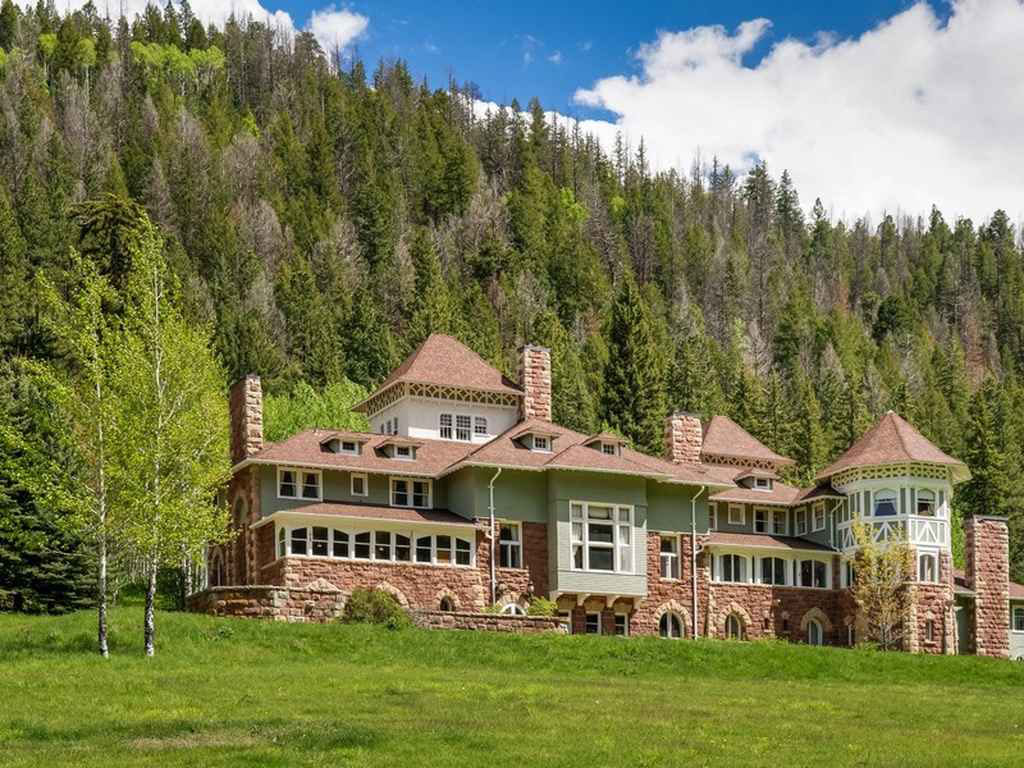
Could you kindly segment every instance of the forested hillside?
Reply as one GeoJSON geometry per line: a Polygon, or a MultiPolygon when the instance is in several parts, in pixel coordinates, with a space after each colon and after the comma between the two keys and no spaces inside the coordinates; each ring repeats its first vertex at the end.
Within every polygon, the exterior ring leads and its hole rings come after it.
{"type": "MultiPolygon", "coordinates": [[[[474,85],[422,83],[401,61],[336,65],[306,32],[287,40],[260,22],[241,19],[205,29],[184,3],[109,23],[92,7],[63,17],[44,2],[27,14],[5,0],[0,11],[0,351],[3,361],[0,417],[26,425],[21,360],[61,360],[34,283],[39,276],[68,289],[72,246],[93,259],[114,284],[128,268],[119,250],[90,238],[73,213],[75,203],[110,195],[137,200],[161,230],[186,317],[215,328],[214,347],[230,378],[257,371],[272,397],[354,383],[369,389],[431,331],[449,332],[512,375],[517,346],[529,341],[553,348],[555,419],[579,430],[618,429],[641,448],[659,452],[664,415],[671,409],[728,414],[773,448],[797,459],[796,481],[807,482],[889,407],[898,410],[945,450],[968,461],[975,477],[959,494],[959,511],[1011,515],[1014,576],[1024,581],[1024,499],[1017,483],[1024,469],[1024,266],[1017,232],[1002,210],[983,222],[947,221],[937,209],[927,216],[833,221],[820,203],[804,199],[784,169],[759,166],[742,176],[708,158],[685,174],[650,170],[642,143],[605,150],[570,123],[548,120],[538,102],[481,113],[474,85]]],[[[0,478],[0,530],[35,509],[15,482],[0,478]]]]}

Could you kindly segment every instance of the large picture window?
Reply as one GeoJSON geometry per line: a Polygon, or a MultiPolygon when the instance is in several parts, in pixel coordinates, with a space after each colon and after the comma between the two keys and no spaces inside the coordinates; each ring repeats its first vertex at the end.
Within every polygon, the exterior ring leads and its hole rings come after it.
{"type": "Polygon", "coordinates": [[[626,506],[607,505],[573,501],[570,505],[571,544],[571,560],[573,569],[598,571],[631,573],[633,569],[632,542],[633,508],[626,506]]]}

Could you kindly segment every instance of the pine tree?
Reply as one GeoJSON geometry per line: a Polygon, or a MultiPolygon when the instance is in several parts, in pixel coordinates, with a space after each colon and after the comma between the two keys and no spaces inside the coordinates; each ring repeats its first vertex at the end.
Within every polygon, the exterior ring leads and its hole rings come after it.
{"type": "Polygon", "coordinates": [[[454,331],[455,320],[452,304],[444,278],[440,261],[433,244],[429,230],[423,227],[417,229],[410,248],[410,252],[415,274],[415,292],[410,320],[409,337],[410,348],[416,346],[433,333],[450,333],[454,331]]]}
{"type": "Polygon", "coordinates": [[[603,417],[607,424],[631,440],[640,449],[656,454],[661,451],[666,413],[663,363],[658,348],[649,310],[631,273],[627,272],[622,275],[618,294],[613,305],[609,335],[609,358],[605,373],[605,387],[603,405],[603,417]]]}
{"type": "Polygon", "coordinates": [[[1002,515],[1010,478],[1006,474],[1006,457],[1003,451],[997,415],[1000,409],[1000,387],[994,379],[988,378],[973,396],[969,409],[969,420],[966,438],[964,459],[970,467],[972,478],[958,490],[964,510],[973,515],[1002,515]]]}

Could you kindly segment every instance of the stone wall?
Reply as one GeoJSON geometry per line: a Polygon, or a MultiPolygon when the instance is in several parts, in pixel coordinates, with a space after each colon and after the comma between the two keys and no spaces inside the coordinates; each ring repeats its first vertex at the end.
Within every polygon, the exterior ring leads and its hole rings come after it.
{"type": "MultiPolygon", "coordinates": [[[[670,611],[682,618],[684,636],[692,636],[693,624],[693,607],[691,561],[691,535],[679,535],[679,560],[680,564],[679,579],[662,579],[660,575],[660,534],[649,533],[647,539],[647,597],[639,601],[631,620],[631,629],[634,634],[658,635],[661,616],[670,611]]],[[[709,572],[698,561],[697,576],[698,595],[697,600],[697,612],[698,622],[706,604],[709,581],[709,572]]],[[[707,536],[697,535],[698,552],[706,541],[707,536]]]]}
{"type": "Polygon", "coordinates": [[[725,623],[729,615],[734,614],[740,617],[747,639],[776,638],[796,642],[806,642],[808,622],[816,618],[822,626],[825,643],[831,645],[847,645],[847,638],[844,623],[840,614],[840,590],[832,590],[750,584],[712,584],[710,588],[708,613],[705,634],[710,637],[725,638],[725,623]]]}
{"type": "Polygon", "coordinates": [[[964,521],[966,576],[975,594],[973,631],[975,652],[979,655],[1007,658],[1009,654],[1009,613],[1008,609],[1009,591],[1008,533],[1006,519],[991,517],[970,517],[964,521]]]}
{"type": "Polygon", "coordinates": [[[532,345],[522,347],[519,368],[520,385],[524,391],[522,402],[522,415],[524,419],[536,418],[546,421],[552,421],[552,394],[550,350],[544,347],[532,345]]]}
{"type": "Polygon", "coordinates": [[[701,454],[703,439],[703,428],[698,416],[680,412],[669,416],[666,422],[664,439],[666,459],[674,463],[699,463],[701,459],[701,454]]]}
{"type": "Polygon", "coordinates": [[[327,622],[340,617],[344,608],[346,595],[329,584],[313,583],[302,589],[294,589],[263,585],[214,587],[189,596],[185,602],[189,611],[213,615],[268,619],[295,622],[327,622]]]}
{"type": "Polygon", "coordinates": [[[419,626],[431,629],[455,629],[506,632],[517,634],[560,633],[565,635],[568,631],[568,623],[563,619],[555,617],[514,616],[488,613],[472,612],[419,611],[413,614],[414,621],[419,626]]]}

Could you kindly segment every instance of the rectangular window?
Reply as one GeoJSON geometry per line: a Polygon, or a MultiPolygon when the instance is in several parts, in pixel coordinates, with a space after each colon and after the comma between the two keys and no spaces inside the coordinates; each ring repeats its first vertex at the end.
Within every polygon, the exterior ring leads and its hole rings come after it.
{"type": "Polygon", "coordinates": [[[567,626],[569,634],[573,634],[572,623],[572,616],[571,612],[567,611],[560,611],[558,614],[559,617],[567,622],[567,626]]]}
{"type": "Polygon", "coordinates": [[[439,430],[440,438],[451,440],[453,436],[452,428],[453,422],[452,414],[442,413],[439,417],[439,430]]]}
{"type": "Polygon", "coordinates": [[[787,512],[784,510],[778,510],[774,512],[773,521],[773,525],[772,530],[775,535],[787,535],[788,530],[787,519],[787,512]]]}
{"type": "Polygon", "coordinates": [[[603,505],[580,502],[572,502],[570,506],[571,549],[572,567],[576,569],[612,572],[633,572],[632,544],[632,507],[603,505]]]}
{"type": "Polygon", "coordinates": [[[772,480],[769,478],[759,477],[754,478],[754,485],[755,489],[759,490],[770,491],[772,488],[772,480]]]}
{"type": "Polygon", "coordinates": [[[742,505],[729,505],[728,519],[730,525],[745,525],[745,512],[742,505]]]}
{"type": "Polygon", "coordinates": [[[755,532],[760,533],[767,533],[769,529],[769,521],[771,518],[771,513],[769,510],[761,509],[754,509],[754,522],[755,532]]]}
{"type": "Polygon", "coordinates": [[[815,560],[804,560],[800,562],[800,576],[799,585],[804,587],[827,588],[827,567],[824,562],[815,560]]]}
{"type": "Polygon", "coordinates": [[[367,474],[362,474],[354,473],[350,475],[350,489],[351,495],[356,496],[364,497],[368,495],[368,491],[367,474]]]}
{"type": "Polygon", "coordinates": [[[718,503],[709,503],[709,529],[715,532],[718,528],[718,503]]]}
{"type": "Polygon", "coordinates": [[[1024,632],[1024,607],[1015,607],[1013,611],[1013,632],[1024,632]]]}
{"type": "Polygon", "coordinates": [[[340,448],[342,453],[354,454],[358,453],[357,443],[353,441],[341,441],[340,448]]]}
{"type": "Polygon", "coordinates": [[[435,537],[435,561],[439,564],[450,564],[452,559],[451,556],[451,537],[446,535],[439,535],[435,537]]]}
{"type": "Polygon", "coordinates": [[[814,504],[813,511],[813,528],[814,532],[824,531],[826,527],[825,502],[818,502],[814,504]]]}
{"type": "Polygon", "coordinates": [[[720,557],[720,576],[719,580],[723,582],[746,582],[746,577],[745,572],[746,558],[740,555],[732,554],[725,554],[720,557]]]}
{"type": "Polygon", "coordinates": [[[312,555],[317,556],[325,557],[328,555],[329,543],[329,529],[326,527],[312,527],[312,555]]]}
{"type": "Polygon", "coordinates": [[[470,542],[461,538],[457,538],[455,542],[456,546],[455,555],[455,561],[457,565],[467,566],[471,564],[472,555],[470,542]]]}
{"type": "Polygon", "coordinates": [[[463,441],[467,442],[471,440],[471,417],[467,415],[456,415],[455,420],[455,439],[458,441],[463,441]]]}
{"type": "Polygon", "coordinates": [[[615,635],[620,636],[629,636],[629,616],[626,614],[615,614],[615,635]]]}
{"type": "Polygon", "coordinates": [[[807,514],[806,509],[802,508],[795,511],[795,532],[798,536],[807,534],[807,514]]]}
{"type": "Polygon", "coordinates": [[[306,528],[296,528],[291,531],[291,554],[296,555],[306,555],[308,552],[307,546],[308,542],[306,528]]]}
{"type": "Polygon", "coordinates": [[[474,435],[479,436],[488,436],[487,418],[480,416],[476,416],[474,419],[474,435]]]}
{"type": "Polygon", "coordinates": [[[416,480],[405,478],[391,478],[391,505],[401,507],[429,508],[431,501],[431,480],[416,480]]]}
{"type": "Polygon", "coordinates": [[[502,523],[500,527],[499,542],[499,566],[503,568],[522,568],[520,525],[516,523],[502,523]]]}
{"type": "Polygon", "coordinates": [[[412,446],[395,446],[395,454],[396,458],[405,459],[410,460],[414,458],[413,455],[412,446]]]}
{"type": "Polygon", "coordinates": [[[302,472],[303,478],[302,497],[305,499],[320,499],[319,483],[320,477],[318,472],[302,472]]]}
{"type": "Polygon", "coordinates": [[[549,439],[545,436],[539,436],[535,435],[533,438],[533,450],[538,451],[548,451],[550,448],[549,439]]]}
{"type": "Polygon", "coordinates": [[[780,558],[766,558],[761,558],[761,583],[781,586],[785,585],[786,561],[780,558]]]}
{"type": "Polygon", "coordinates": [[[675,536],[660,536],[660,566],[661,578],[668,579],[679,579],[679,539],[675,536]]]}
{"type": "Polygon", "coordinates": [[[432,560],[432,537],[428,536],[416,538],[416,562],[421,563],[430,563],[432,560]]]}
{"type": "Polygon", "coordinates": [[[394,534],[394,560],[401,562],[411,562],[411,542],[409,537],[399,534],[394,534]]]}
{"type": "Polygon", "coordinates": [[[363,532],[355,535],[354,540],[354,557],[357,559],[364,559],[369,560],[371,556],[371,534],[368,532],[363,532]]]}
{"type": "Polygon", "coordinates": [[[348,533],[338,530],[334,530],[332,534],[333,538],[332,544],[333,548],[332,552],[334,557],[345,558],[349,558],[349,537],[348,533]]]}
{"type": "Polygon", "coordinates": [[[280,469],[278,472],[278,496],[281,498],[297,498],[296,470],[288,469],[280,469]]]}
{"type": "Polygon", "coordinates": [[[375,531],[374,559],[386,561],[392,559],[391,548],[391,533],[387,531],[375,531]]]}
{"type": "Polygon", "coordinates": [[[585,634],[601,634],[601,613],[587,613],[585,620],[585,634]]]}
{"type": "Polygon", "coordinates": [[[606,455],[615,456],[617,453],[617,446],[613,443],[602,443],[602,452],[606,455]]]}
{"type": "Polygon", "coordinates": [[[934,620],[930,619],[926,621],[925,632],[925,641],[931,643],[935,643],[935,624],[934,620]]]}

